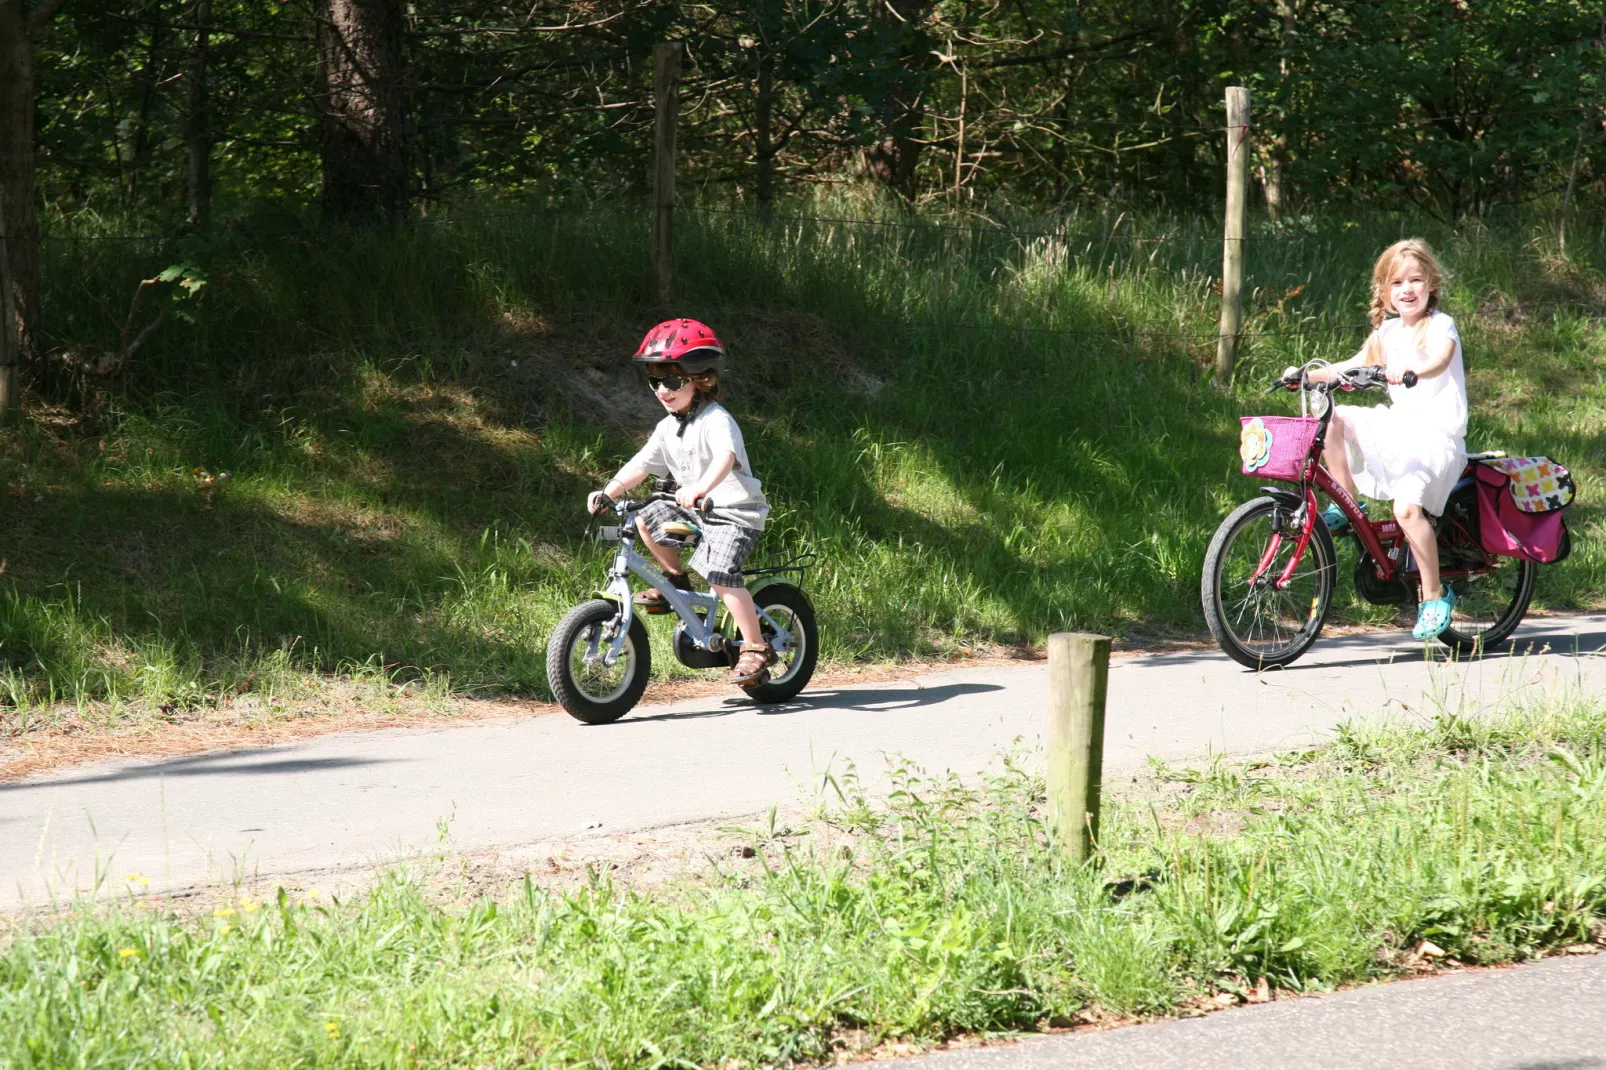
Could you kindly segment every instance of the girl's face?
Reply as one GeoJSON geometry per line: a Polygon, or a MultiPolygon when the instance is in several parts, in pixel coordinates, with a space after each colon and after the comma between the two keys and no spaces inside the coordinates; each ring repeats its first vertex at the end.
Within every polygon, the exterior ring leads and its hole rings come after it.
{"type": "Polygon", "coordinates": [[[1408,259],[1401,262],[1389,284],[1389,304],[1406,324],[1413,324],[1426,314],[1431,293],[1425,272],[1420,264],[1408,259]]]}
{"type": "Polygon", "coordinates": [[[669,413],[684,413],[692,404],[696,391],[696,384],[687,378],[678,389],[670,390],[660,378],[652,382],[655,396],[669,413]]]}

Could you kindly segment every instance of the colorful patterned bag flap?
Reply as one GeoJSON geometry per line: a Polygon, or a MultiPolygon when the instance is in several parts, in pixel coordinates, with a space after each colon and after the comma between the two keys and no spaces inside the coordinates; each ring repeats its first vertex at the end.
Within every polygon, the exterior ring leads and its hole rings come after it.
{"type": "Polygon", "coordinates": [[[1509,491],[1518,510],[1527,513],[1542,513],[1562,509],[1572,502],[1575,495],[1575,487],[1567,468],[1546,457],[1513,457],[1489,459],[1481,462],[1509,477],[1509,491]]]}

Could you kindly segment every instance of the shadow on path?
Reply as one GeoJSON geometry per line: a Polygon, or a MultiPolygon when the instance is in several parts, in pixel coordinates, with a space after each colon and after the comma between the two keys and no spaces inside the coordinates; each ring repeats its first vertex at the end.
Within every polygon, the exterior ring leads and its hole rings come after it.
{"type": "Polygon", "coordinates": [[[293,774],[392,763],[398,759],[339,758],[310,758],[228,764],[250,752],[230,751],[140,765],[116,771],[80,777],[34,781],[24,781],[0,784],[0,792],[130,780],[157,777],[202,776],[244,774],[293,774]]]}
{"type": "Polygon", "coordinates": [[[823,690],[807,692],[788,702],[764,704],[745,697],[735,697],[724,700],[720,709],[673,712],[634,718],[628,717],[612,723],[614,726],[726,716],[750,710],[765,716],[772,716],[824,709],[854,710],[864,712],[894,712],[935,705],[970,695],[1003,690],[1002,684],[957,683],[928,687],[823,690]]]}

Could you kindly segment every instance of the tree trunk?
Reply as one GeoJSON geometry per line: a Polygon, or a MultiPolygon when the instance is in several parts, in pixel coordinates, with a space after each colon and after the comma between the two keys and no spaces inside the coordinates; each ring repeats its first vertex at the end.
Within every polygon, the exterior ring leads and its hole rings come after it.
{"type": "Polygon", "coordinates": [[[880,0],[875,10],[886,31],[897,38],[894,62],[901,72],[877,108],[882,131],[878,140],[867,148],[863,157],[864,171],[869,177],[907,198],[913,197],[915,176],[923,143],[924,118],[923,75],[932,58],[932,44],[924,24],[935,0],[880,0]]]}
{"type": "Polygon", "coordinates": [[[211,0],[196,0],[194,17],[196,26],[188,75],[188,113],[187,118],[189,223],[203,228],[209,221],[211,192],[210,153],[212,138],[209,128],[207,76],[207,58],[211,0]]]}
{"type": "Polygon", "coordinates": [[[325,215],[343,220],[400,215],[408,200],[402,60],[402,8],[399,0],[317,0],[316,32],[320,85],[320,133],[322,164],[322,198],[325,215]]]}
{"type": "MultiPolygon", "coordinates": [[[[1285,131],[1279,131],[1273,139],[1263,173],[1264,192],[1269,216],[1274,221],[1280,220],[1287,210],[1286,167],[1288,159],[1288,139],[1285,131]]],[[[1288,112],[1288,103],[1285,95],[1288,72],[1288,56],[1293,44],[1296,30],[1297,11],[1295,0],[1278,0],[1277,9],[1282,22],[1278,78],[1279,104],[1285,120],[1288,112]]]]}
{"type": "Polygon", "coordinates": [[[156,9],[158,24],[151,25],[145,62],[135,80],[140,89],[137,116],[126,155],[126,168],[124,178],[124,195],[125,209],[131,213],[137,210],[140,172],[145,164],[150,146],[150,117],[156,98],[157,86],[162,77],[160,51],[162,44],[161,8],[159,4],[156,9]]]}
{"type": "Polygon", "coordinates": [[[39,236],[34,170],[35,149],[32,29],[24,0],[0,0],[0,198],[7,229],[5,246],[9,269],[11,322],[4,324],[17,343],[15,351],[25,363],[37,357],[39,320],[39,283],[37,255],[39,236]]]}
{"type": "Polygon", "coordinates": [[[769,219],[773,212],[775,147],[773,143],[774,79],[773,60],[767,43],[761,43],[756,50],[757,68],[755,110],[755,146],[756,196],[760,217],[769,219]]]}

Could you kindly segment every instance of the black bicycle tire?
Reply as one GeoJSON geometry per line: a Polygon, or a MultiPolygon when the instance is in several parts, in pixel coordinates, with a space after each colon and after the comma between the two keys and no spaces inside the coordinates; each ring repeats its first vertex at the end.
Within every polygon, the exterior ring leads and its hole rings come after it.
{"type": "Polygon", "coordinates": [[[1508,639],[1520,625],[1530,605],[1536,584],[1538,565],[1531,561],[1513,558],[1501,568],[1516,567],[1520,573],[1516,592],[1511,602],[1494,625],[1475,636],[1459,632],[1452,624],[1438,638],[1440,643],[1463,654],[1472,654],[1484,652],[1508,639]]]}
{"type": "Polygon", "coordinates": [[[1307,551],[1317,555],[1317,604],[1304,625],[1287,647],[1270,654],[1253,651],[1243,643],[1228,622],[1228,615],[1222,599],[1220,575],[1224,558],[1239,531],[1258,514],[1288,507],[1271,496],[1263,496],[1246,501],[1224,519],[1214,535],[1205,556],[1201,577],[1201,603],[1208,628],[1223,652],[1245,667],[1258,670],[1284,666],[1296,660],[1319,638],[1336,587],[1337,573],[1337,554],[1330,534],[1324,525],[1317,521],[1307,551]]]}
{"type": "Polygon", "coordinates": [[[619,612],[616,602],[604,599],[594,599],[573,607],[555,627],[548,642],[546,663],[548,682],[555,699],[570,715],[587,724],[607,724],[618,720],[631,710],[642,697],[651,674],[651,656],[648,634],[639,616],[632,616],[627,643],[632,656],[631,674],[623,691],[608,701],[597,701],[584,694],[570,672],[570,650],[585,626],[611,619],[619,612]]]}

